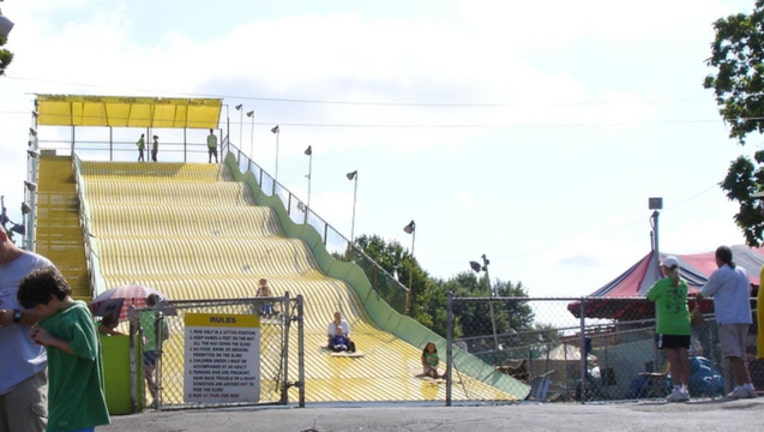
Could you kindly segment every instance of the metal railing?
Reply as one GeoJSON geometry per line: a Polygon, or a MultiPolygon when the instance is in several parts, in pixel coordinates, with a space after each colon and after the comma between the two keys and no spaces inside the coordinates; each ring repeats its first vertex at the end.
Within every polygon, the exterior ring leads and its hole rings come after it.
{"type": "MultiPolygon", "coordinates": [[[[277,196],[283,204],[290,219],[297,224],[307,224],[313,227],[320,236],[327,251],[337,259],[354,262],[363,269],[375,292],[399,313],[406,314],[406,306],[410,290],[372,259],[309,207],[293,193],[277,181],[240,149],[230,143],[227,135],[221,139],[220,150],[221,157],[229,152],[234,154],[241,172],[251,171],[263,193],[269,196],[277,196]]],[[[109,160],[114,160],[115,153],[122,154],[133,154],[137,151],[134,142],[114,141],[110,138],[108,143],[92,141],[78,141],[78,146],[74,146],[73,135],[71,140],[45,140],[46,150],[62,155],[70,155],[78,160],[95,154],[101,155],[107,149],[109,153],[109,160]]],[[[160,154],[169,155],[168,161],[206,162],[208,152],[206,143],[186,141],[185,136],[182,142],[160,142],[160,154]]],[[[86,217],[82,222],[91,273],[90,277],[96,291],[98,290],[99,275],[91,270],[98,268],[92,257],[93,246],[89,233],[89,222],[86,217]]],[[[34,213],[36,206],[34,193],[27,192],[27,200],[33,211],[27,216],[27,247],[32,250],[34,243],[34,213]]],[[[28,179],[36,179],[37,159],[30,157],[28,163],[28,179]]],[[[39,151],[39,143],[36,128],[30,128],[30,148],[39,151]]],[[[78,195],[83,189],[82,182],[78,175],[78,195]]],[[[148,149],[151,142],[146,143],[148,149]]]]}
{"type": "Polygon", "coordinates": [[[278,197],[284,206],[291,221],[297,224],[307,224],[313,227],[320,236],[327,251],[337,259],[354,262],[364,271],[372,287],[377,294],[398,312],[405,315],[407,298],[410,294],[410,289],[402,284],[393,276],[316,213],[294,194],[278,182],[241,150],[231,143],[226,136],[221,143],[221,153],[224,155],[230,152],[234,155],[241,173],[252,172],[260,188],[265,195],[278,197]]]}

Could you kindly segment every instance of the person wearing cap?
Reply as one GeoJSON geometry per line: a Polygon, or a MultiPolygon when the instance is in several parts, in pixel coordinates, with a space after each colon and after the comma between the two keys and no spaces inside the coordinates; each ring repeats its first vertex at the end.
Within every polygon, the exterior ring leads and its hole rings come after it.
{"type": "Polygon", "coordinates": [[[746,341],[749,328],[752,323],[752,317],[750,301],[750,281],[746,270],[734,263],[731,249],[727,246],[721,246],[716,249],[715,256],[717,267],[699,293],[698,298],[713,296],[713,300],[718,330],[718,335],[723,357],[728,359],[732,370],[736,388],[726,396],[730,398],[752,398],[758,396],[753,386],[749,371],[744,361],[746,341]]]}
{"type": "Polygon", "coordinates": [[[687,305],[688,286],[685,281],[680,278],[678,259],[672,256],[667,256],[661,264],[661,270],[664,277],[656,282],[647,292],[647,299],[655,303],[656,311],[656,348],[662,349],[670,365],[670,373],[674,391],[668,396],[667,401],[672,402],[681,402],[690,400],[688,387],[690,374],[690,368],[688,354],[691,338],[690,314],[687,305]]]}

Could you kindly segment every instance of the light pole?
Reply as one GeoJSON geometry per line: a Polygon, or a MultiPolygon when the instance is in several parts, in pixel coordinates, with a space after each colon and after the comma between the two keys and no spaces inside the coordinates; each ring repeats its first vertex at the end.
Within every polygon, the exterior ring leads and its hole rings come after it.
{"type": "Polygon", "coordinates": [[[651,217],[651,222],[652,229],[651,233],[652,247],[654,254],[653,258],[655,262],[654,269],[655,267],[655,282],[661,278],[660,267],[660,258],[658,222],[659,214],[658,210],[662,209],[662,198],[658,197],[652,197],[648,199],[649,209],[654,210],[651,217]]]}
{"type": "Polygon", "coordinates": [[[251,118],[251,131],[250,150],[250,159],[253,159],[253,147],[254,127],[254,111],[252,110],[246,113],[247,117],[251,118]]]}
{"type": "Polygon", "coordinates": [[[276,135],[276,150],[275,167],[274,180],[277,181],[278,177],[278,169],[279,147],[279,140],[280,130],[279,125],[275,125],[271,130],[272,133],[276,135]]]}
{"type": "Polygon", "coordinates": [[[235,106],[235,109],[240,112],[240,121],[239,125],[240,131],[240,140],[238,144],[240,151],[243,145],[243,114],[244,116],[243,108],[243,104],[239,104],[235,106]]]}
{"type": "Polygon", "coordinates": [[[489,301],[489,309],[491,317],[492,326],[494,343],[494,348],[495,364],[498,365],[498,340],[494,310],[493,306],[494,292],[491,286],[488,269],[488,264],[491,264],[484,253],[481,257],[483,264],[482,265],[474,260],[469,262],[471,269],[478,274],[481,270],[485,272],[485,279],[491,298],[489,301]]]}
{"type": "MultiPolygon", "coordinates": [[[[228,142],[229,145],[230,143],[230,121],[229,108],[228,104],[223,104],[226,110],[226,139],[228,142]]],[[[222,147],[221,149],[221,157],[222,155],[222,147]]]]}
{"type": "Polygon", "coordinates": [[[358,176],[358,172],[356,169],[355,171],[347,173],[346,176],[349,180],[354,180],[354,189],[353,208],[351,226],[351,244],[354,240],[354,230],[355,214],[356,204],[357,192],[358,176]]]}
{"type": "Polygon", "coordinates": [[[308,183],[307,203],[307,207],[305,213],[305,223],[307,223],[308,212],[310,208],[311,192],[311,188],[312,166],[312,146],[309,145],[303,153],[308,156],[309,160],[308,172],[306,176],[308,183]]]}
{"type": "Polygon", "coordinates": [[[410,220],[412,221],[403,228],[404,232],[412,235],[411,254],[411,264],[409,282],[409,289],[406,294],[405,307],[405,315],[408,315],[410,306],[410,300],[411,292],[413,289],[413,281],[414,259],[415,235],[416,229],[416,225],[414,220],[410,220]]]}
{"type": "MultiPolygon", "coordinates": [[[[652,228],[651,233],[651,239],[653,254],[654,266],[654,281],[657,281],[661,279],[660,257],[658,225],[659,214],[659,210],[662,209],[662,197],[650,197],[648,200],[648,208],[653,211],[650,222],[652,228]]],[[[654,364],[657,365],[659,361],[659,352],[656,350],[654,354],[654,364]]],[[[584,364],[586,364],[586,357],[584,357],[584,364]]]]}

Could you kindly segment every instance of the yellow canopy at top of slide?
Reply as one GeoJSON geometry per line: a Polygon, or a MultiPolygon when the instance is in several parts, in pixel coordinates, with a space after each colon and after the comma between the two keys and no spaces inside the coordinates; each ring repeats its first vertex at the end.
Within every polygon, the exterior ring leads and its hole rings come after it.
{"type": "Polygon", "coordinates": [[[44,126],[86,126],[121,127],[180,128],[196,128],[200,129],[217,128],[223,99],[207,98],[169,98],[147,97],[93,96],[60,95],[38,94],[36,103],[37,123],[44,126]]]}

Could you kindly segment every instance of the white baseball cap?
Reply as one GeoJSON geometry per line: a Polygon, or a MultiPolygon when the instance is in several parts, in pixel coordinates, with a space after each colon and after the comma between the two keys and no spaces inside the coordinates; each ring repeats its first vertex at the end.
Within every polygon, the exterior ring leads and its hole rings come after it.
{"type": "Polygon", "coordinates": [[[673,256],[668,256],[662,261],[661,265],[665,267],[671,269],[680,267],[679,266],[679,262],[677,258],[673,256]]]}

